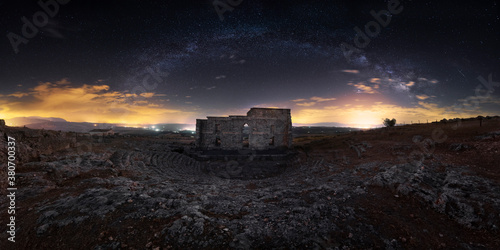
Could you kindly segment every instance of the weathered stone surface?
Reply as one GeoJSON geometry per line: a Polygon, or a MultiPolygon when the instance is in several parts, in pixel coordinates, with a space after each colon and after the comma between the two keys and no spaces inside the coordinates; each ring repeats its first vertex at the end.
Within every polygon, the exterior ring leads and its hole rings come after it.
{"type": "Polygon", "coordinates": [[[209,117],[206,119],[198,119],[196,127],[196,146],[201,149],[213,149],[234,150],[247,148],[257,150],[261,150],[279,147],[291,147],[292,143],[292,127],[290,109],[252,108],[247,114],[247,116],[209,117]]]}
{"type": "Polygon", "coordinates": [[[467,144],[459,143],[455,143],[450,145],[449,149],[453,151],[458,151],[465,150],[471,148],[471,146],[467,144]]]}
{"type": "MultiPolygon", "coordinates": [[[[343,150],[329,146],[329,141],[322,142],[329,151],[322,153],[314,148],[307,154],[300,150],[278,166],[257,157],[247,157],[242,160],[220,159],[201,162],[181,153],[171,152],[167,142],[147,138],[122,144],[118,147],[92,144],[87,145],[95,151],[61,149],[63,154],[52,153],[36,137],[19,141],[19,147],[26,152],[29,146],[38,156],[32,161],[25,157],[17,169],[19,216],[19,239],[30,249],[60,248],[115,249],[169,249],[203,249],[208,248],[231,249],[350,249],[354,248],[369,249],[439,248],[444,241],[449,248],[477,248],[498,249],[500,243],[496,237],[500,223],[500,186],[494,174],[480,175],[473,172],[481,169],[461,164],[444,163],[441,155],[425,161],[418,167],[386,158],[372,158],[369,154],[381,146],[375,142],[371,148],[365,143],[350,144],[365,148],[361,157],[347,144],[343,150]],[[350,157],[350,164],[343,159],[350,157]]],[[[495,152],[498,141],[485,141],[489,152],[495,152]]],[[[1,195],[0,209],[6,211],[6,195],[1,195]]],[[[466,153],[476,149],[482,144],[467,142],[474,147],[461,151],[466,153]]],[[[47,140],[56,141],[57,133],[47,133],[47,140]]],[[[444,145],[439,150],[450,153],[449,145],[444,145]]],[[[410,138],[400,145],[408,145],[410,138]]],[[[387,144],[386,149],[397,148],[387,144]]],[[[454,158],[460,155],[451,151],[454,158]]]]}
{"type": "Polygon", "coordinates": [[[491,230],[497,230],[500,217],[500,187],[494,183],[483,178],[472,176],[470,171],[465,167],[448,166],[451,169],[444,172],[437,172],[435,166],[423,166],[417,168],[408,163],[394,166],[378,174],[372,179],[367,182],[368,185],[374,185],[389,188],[403,195],[408,195],[421,197],[425,202],[441,213],[445,213],[459,223],[471,228],[491,230]],[[491,213],[488,209],[496,212],[491,213]]]}

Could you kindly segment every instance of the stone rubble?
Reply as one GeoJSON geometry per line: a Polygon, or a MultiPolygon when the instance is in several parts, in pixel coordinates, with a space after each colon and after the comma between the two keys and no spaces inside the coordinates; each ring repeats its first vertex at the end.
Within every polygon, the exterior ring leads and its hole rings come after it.
{"type": "MultiPolygon", "coordinates": [[[[46,147],[45,142],[20,143],[19,151],[30,157],[24,157],[18,168],[19,194],[20,203],[33,197],[42,196],[47,198],[37,200],[30,208],[37,218],[31,227],[33,237],[43,239],[53,231],[112,218],[115,223],[109,222],[107,226],[120,225],[121,221],[162,219],[170,221],[161,226],[160,230],[151,232],[162,245],[178,248],[323,248],[336,249],[354,246],[362,248],[379,247],[390,249],[400,249],[407,240],[389,238],[377,230],[378,226],[366,217],[366,209],[357,202],[372,193],[371,188],[376,187],[393,192],[395,198],[417,197],[423,205],[445,215],[467,228],[494,231],[500,226],[500,186],[496,183],[471,174],[466,166],[446,166],[443,171],[439,162],[415,167],[408,163],[395,165],[387,162],[373,162],[361,164],[349,169],[329,162],[308,157],[302,152],[282,163],[272,171],[268,171],[273,163],[262,161],[223,161],[201,162],[182,154],[169,151],[168,145],[160,143],[145,143],[132,145],[127,149],[108,149],[100,153],[78,152],[75,141],[59,144],[57,137],[52,135],[49,145],[53,143],[58,147],[46,147]],[[53,153],[57,149],[67,151],[57,156],[53,153]],[[57,192],[57,196],[43,196],[47,192],[57,192]]],[[[110,237],[107,243],[95,243],[94,249],[118,249],[129,244],[122,238],[110,237]]],[[[459,242],[464,246],[468,246],[469,242],[459,242]]],[[[156,243],[152,243],[145,247],[152,248],[156,243]]]]}

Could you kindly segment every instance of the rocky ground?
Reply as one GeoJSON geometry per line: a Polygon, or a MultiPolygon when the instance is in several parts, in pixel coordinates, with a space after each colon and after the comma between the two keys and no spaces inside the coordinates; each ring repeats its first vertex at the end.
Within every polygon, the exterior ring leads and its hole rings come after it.
{"type": "Polygon", "coordinates": [[[16,172],[16,243],[8,242],[6,233],[1,237],[0,249],[178,249],[278,248],[349,249],[367,248],[404,249],[427,248],[500,249],[500,122],[488,119],[481,128],[477,123],[419,125],[381,129],[334,136],[303,137],[294,139],[295,153],[285,161],[267,161],[251,156],[244,160],[233,160],[201,162],[189,157],[180,146],[167,140],[150,137],[130,138],[114,138],[101,142],[77,137],[71,133],[13,128],[0,128],[1,163],[1,225],[7,224],[6,173],[7,164],[5,135],[16,137],[18,161],[16,172]]]}

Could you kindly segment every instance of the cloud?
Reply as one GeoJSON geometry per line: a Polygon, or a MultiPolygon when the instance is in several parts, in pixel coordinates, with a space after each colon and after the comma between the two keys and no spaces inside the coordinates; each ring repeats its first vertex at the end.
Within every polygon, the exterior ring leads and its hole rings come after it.
{"type": "Polygon", "coordinates": [[[313,106],[317,103],[315,102],[306,102],[302,103],[298,103],[295,105],[309,107],[309,106],[313,106]]]}
{"type": "Polygon", "coordinates": [[[308,99],[304,99],[304,98],[292,100],[292,102],[296,102],[297,107],[298,106],[302,106],[307,107],[316,105],[318,103],[322,102],[333,101],[337,99],[335,98],[326,98],[314,96],[308,99]],[[307,102],[308,101],[310,102],[307,102]]]}
{"type": "Polygon", "coordinates": [[[458,102],[461,103],[470,103],[485,104],[489,103],[496,104],[500,104],[500,99],[496,99],[494,98],[490,95],[482,96],[484,95],[477,95],[473,96],[469,96],[465,98],[461,99],[458,99],[458,102]]]}
{"type": "Polygon", "coordinates": [[[376,85],[373,87],[366,85],[362,82],[356,84],[352,83],[348,83],[348,85],[353,86],[357,88],[357,93],[374,94],[380,93],[378,91],[374,90],[374,88],[377,89],[379,88],[379,85],[376,85]]]}
{"type": "Polygon", "coordinates": [[[55,82],[56,85],[67,85],[71,84],[67,78],[65,78],[61,80],[55,82]]]}
{"type": "MultiPolygon", "coordinates": [[[[376,77],[370,78],[364,82],[360,82],[356,85],[359,88],[358,93],[367,93],[372,94],[377,93],[372,90],[375,89],[381,89],[394,91],[404,93],[414,97],[411,87],[418,85],[421,87],[432,87],[440,81],[434,79],[430,80],[429,78],[421,77],[414,81],[410,80],[410,77],[413,77],[411,73],[409,77],[387,77],[389,76],[381,77],[376,77]],[[371,87],[371,90],[366,87],[371,87]],[[375,83],[377,85],[371,85],[375,83]]],[[[352,82],[349,85],[355,86],[352,82]]]]}
{"type": "Polygon", "coordinates": [[[345,69],[347,70],[342,70],[342,72],[354,74],[358,74],[361,72],[358,70],[351,70],[345,69]]]}
{"type": "Polygon", "coordinates": [[[21,98],[25,96],[26,96],[30,95],[28,93],[16,92],[17,93],[10,94],[7,96],[12,96],[14,97],[21,98]]]}
{"type": "Polygon", "coordinates": [[[220,80],[221,79],[225,79],[226,77],[226,75],[219,75],[221,76],[216,76],[215,79],[220,80]]]}
{"type": "Polygon", "coordinates": [[[326,98],[318,97],[314,96],[316,97],[312,97],[309,99],[317,102],[333,101],[337,99],[335,98],[326,98]]]}
{"type": "Polygon", "coordinates": [[[411,81],[409,82],[406,84],[404,84],[408,87],[410,87],[414,86],[415,82],[411,81]]]}
{"type": "Polygon", "coordinates": [[[492,95],[493,91],[489,91],[482,89],[476,89],[476,95],[465,97],[467,98],[458,99],[456,103],[453,106],[453,110],[459,112],[472,112],[481,113],[486,112],[485,106],[489,107],[490,110],[494,112],[495,115],[498,115],[498,111],[500,108],[500,99],[492,95]],[[480,107],[483,106],[483,108],[480,107]]]}
{"type": "Polygon", "coordinates": [[[430,96],[423,94],[425,95],[416,95],[417,98],[421,100],[425,100],[429,98],[430,98],[430,96]]]}
{"type": "Polygon", "coordinates": [[[430,83],[435,84],[439,83],[439,81],[435,79],[430,80],[427,78],[421,77],[417,79],[419,80],[418,81],[425,83],[430,83]]]}
{"type": "Polygon", "coordinates": [[[142,93],[139,95],[145,98],[150,98],[155,96],[155,93],[147,92],[149,93],[142,93]]]}
{"type": "Polygon", "coordinates": [[[0,105],[3,109],[0,113],[0,117],[7,119],[16,117],[29,116],[58,117],[63,118],[69,121],[80,122],[101,122],[138,124],[139,123],[172,122],[185,123],[196,117],[193,113],[185,111],[179,108],[165,107],[157,96],[161,96],[151,92],[136,94],[132,94],[125,91],[112,91],[108,85],[88,85],[74,86],[66,79],[54,83],[48,82],[40,83],[35,87],[25,92],[18,92],[10,94],[7,98],[0,99],[0,105]]]}

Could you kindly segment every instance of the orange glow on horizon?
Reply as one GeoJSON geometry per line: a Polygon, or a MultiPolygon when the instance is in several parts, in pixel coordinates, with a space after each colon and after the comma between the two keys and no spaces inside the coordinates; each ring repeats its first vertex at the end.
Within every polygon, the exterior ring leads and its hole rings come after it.
{"type": "MultiPolygon", "coordinates": [[[[382,95],[378,93],[372,94],[356,94],[340,98],[332,96],[316,96],[300,98],[278,103],[257,104],[247,108],[241,107],[217,110],[216,114],[207,113],[199,110],[193,111],[188,107],[166,106],[162,99],[164,95],[151,92],[138,95],[131,94],[127,92],[113,91],[106,85],[91,85],[73,86],[66,80],[62,80],[55,83],[41,83],[37,86],[25,92],[17,92],[7,95],[0,95],[0,119],[11,119],[17,117],[27,117],[32,116],[61,118],[71,122],[108,123],[118,124],[129,127],[142,127],[148,124],[173,123],[180,124],[194,124],[196,119],[200,119],[219,114],[229,115],[240,114],[244,115],[251,107],[271,107],[290,108],[292,112],[292,123],[302,125],[324,123],[337,123],[346,126],[362,128],[370,128],[382,126],[384,118],[395,118],[398,124],[421,121],[422,122],[460,117],[464,118],[482,115],[497,115],[475,110],[460,109],[454,106],[442,107],[433,102],[433,96],[418,96],[414,105],[409,107],[405,107],[393,104],[382,95]]],[[[475,98],[483,103],[492,101],[475,98]]]]}
{"type": "Polygon", "coordinates": [[[143,93],[139,95],[133,95],[125,92],[111,91],[109,86],[105,85],[85,85],[77,87],[73,86],[66,80],[62,80],[55,83],[46,82],[42,83],[26,92],[18,92],[5,96],[1,96],[0,103],[0,118],[8,120],[17,117],[27,117],[32,116],[61,118],[73,122],[109,123],[132,124],[130,125],[144,124],[167,123],[192,123],[193,119],[197,116],[196,113],[177,108],[172,108],[156,103],[155,96],[162,96],[155,93],[143,93]]]}
{"type": "MultiPolygon", "coordinates": [[[[489,115],[493,116],[498,114],[482,112],[475,110],[470,110],[462,108],[458,105],[441,107],[429,100],[424,100],[419,99],[418,103],[413,106],[405,107],[393,104],[381,95],[352,95],[352,96],[326,103],[323,106],[321,102],[306,106],[296,105],[292,110],[292,119],[293,123],[302,125],[322,123],[339,123],[349,127],[366,128],[383,127],[383,119],[388,118],[390,119],[395,118],[398,124],[404,124],[416,123],[420,120],[421,123],[430,122],[438,120],[445,119],[476,117],[479,115],[489,115]]],[[[308,99],[299,99],[300,102],[308,99]]],[[[297,100],[290,101],[297,103],[297,100]]]]}

